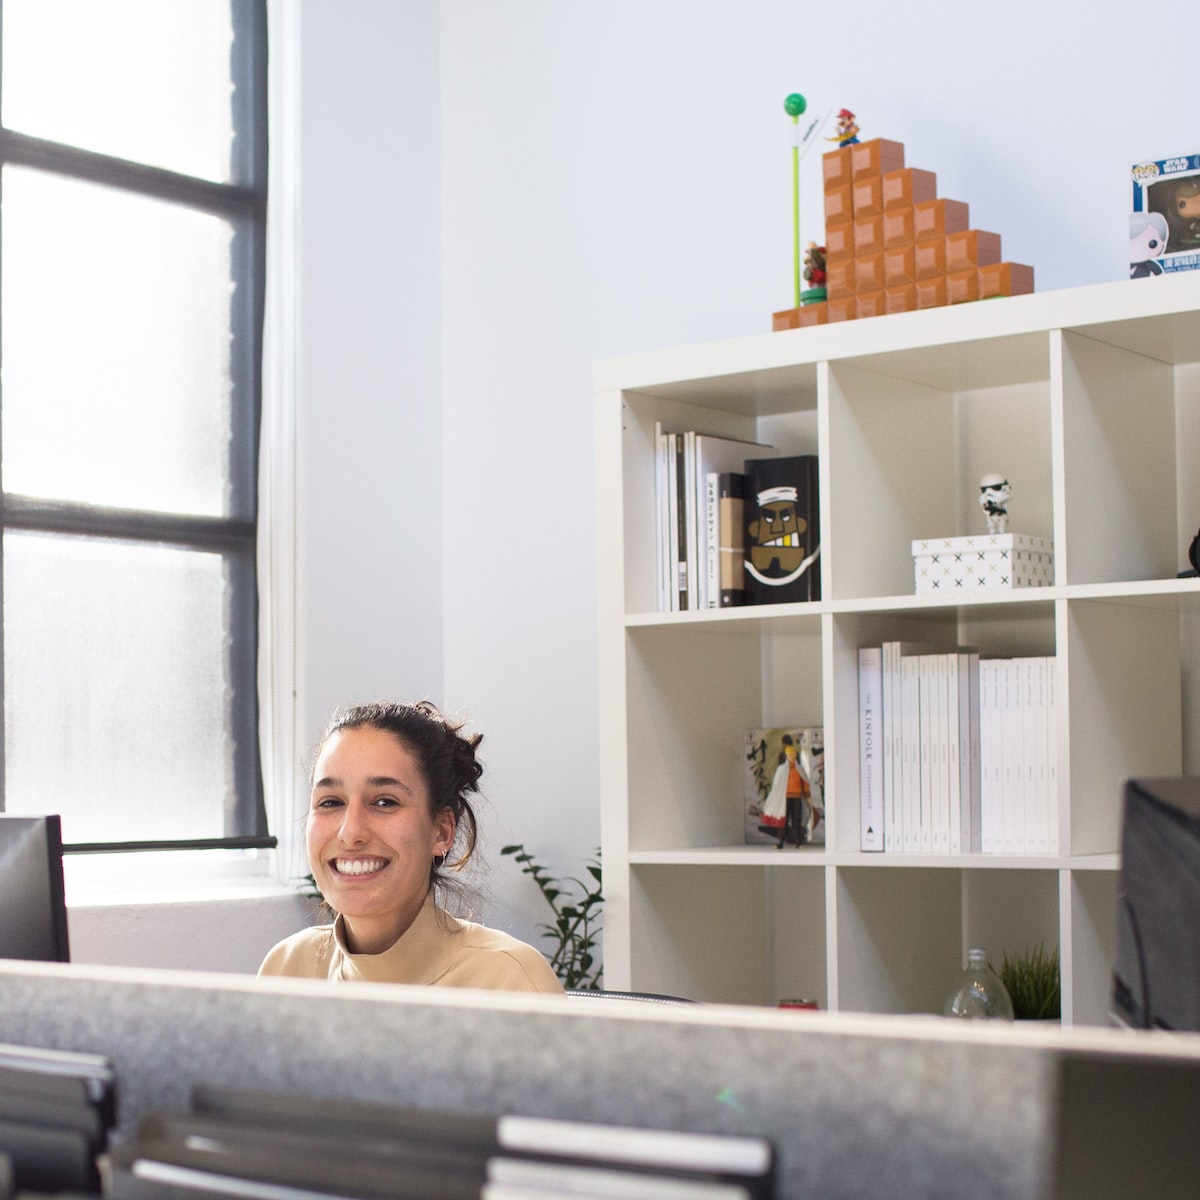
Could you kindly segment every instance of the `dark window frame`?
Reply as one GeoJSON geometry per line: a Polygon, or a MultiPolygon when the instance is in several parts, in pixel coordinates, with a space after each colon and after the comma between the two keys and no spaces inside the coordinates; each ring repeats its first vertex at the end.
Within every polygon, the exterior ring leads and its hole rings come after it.
{"type": "MultiPolygon", "coordinates": [[[[109,853],[142,850],[246,849],[274,847],[276,839],[269,834],[263,790],[258,727],[258,465],[262,402],[262,363],[266,257],[267,175],[267,0],[230,0],[233,34],[230,61],[234,131],[229,184],[211,181],[11,131],[3,126],[0,107],[0,166],[23,166],[179,205],[227,219],[232,225],[231,387],[230,516],[215,518],[121,509],[8,495],[0,486],[0,528],[169,545],[183,549],[223,553],[228,569],[229,671],[234,691],[231,718],[234,788],[225,801],[225,837],[182,840],[66,844],[65,853],[109,853]]],[[[0,735],[0,807],[3,811],[4,745],[0,735]]],[[[0,705],[4,691],[3,640],[0,636],[0,705]]],[[[3,589],[3,561],[0,553],[0,597],[3,589]]],[[[3,4],[0,0],[0,37],[3,29],[3,4]]]]}

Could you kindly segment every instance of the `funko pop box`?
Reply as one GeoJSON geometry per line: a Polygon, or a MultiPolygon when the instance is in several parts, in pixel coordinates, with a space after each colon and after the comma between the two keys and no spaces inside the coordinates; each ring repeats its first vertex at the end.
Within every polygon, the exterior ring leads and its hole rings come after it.
{"type": "Polygon", "coordinates": [[[1200,268],[1200,153],[1134,163],[1131,168],[1132,204],[1130,219],[1130,277],[1135,278],[1200,268]]]}

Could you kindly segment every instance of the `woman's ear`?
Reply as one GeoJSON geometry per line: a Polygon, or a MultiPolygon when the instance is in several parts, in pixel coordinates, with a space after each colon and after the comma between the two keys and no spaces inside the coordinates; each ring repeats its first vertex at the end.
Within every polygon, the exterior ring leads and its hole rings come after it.
{"type": "Polygon", "coordinates": [[[447,806],[440,809],[435,818],[435,828],[436,832],[435,853],[439,854],[448,855],[452,847],[457,826],[457,822],[453,809],[447,806]]]}

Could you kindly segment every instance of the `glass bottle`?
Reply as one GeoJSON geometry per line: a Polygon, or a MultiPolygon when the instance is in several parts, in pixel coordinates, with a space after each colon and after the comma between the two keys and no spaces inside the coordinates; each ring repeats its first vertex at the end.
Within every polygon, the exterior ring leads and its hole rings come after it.
{"type": "Polygon", "coordinates": [[[946,1002],[943,1012],[946,1017],[1013,1020],[1014,1015],[1011,1000],[1001,979],[988,963],[986,949],[972,947],[968,952],[968,965],[960,975],[946,1002]]]}

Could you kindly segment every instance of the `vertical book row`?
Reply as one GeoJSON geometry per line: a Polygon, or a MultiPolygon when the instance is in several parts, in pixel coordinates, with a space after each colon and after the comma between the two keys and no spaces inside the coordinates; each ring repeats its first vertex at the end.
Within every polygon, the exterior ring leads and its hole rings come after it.
{"type": "Polygon", "coordinates": [[[859,648],[860,849],[869,852],[935,855],[992,854],[1015,855],[1058,854],[1057,757],[1054,657],[981,658],[976,648],[963,647],[941,650],[918,643],[894,641],[859,648]]]}
{"type": "Polygon", "coordinates": [[[671,431],[658,422],[655,429],[656,453],[655,486],[658,609],[667,612],[736,607],[742,605],[806,601],[820,599],[818,484],[816,455],[779,456],[772,445],[725,438],[693,430],[671,431]]]}

